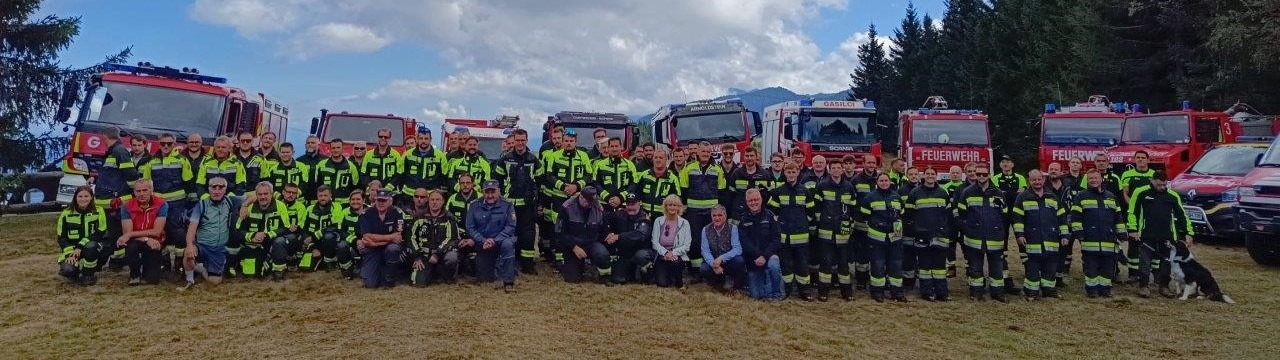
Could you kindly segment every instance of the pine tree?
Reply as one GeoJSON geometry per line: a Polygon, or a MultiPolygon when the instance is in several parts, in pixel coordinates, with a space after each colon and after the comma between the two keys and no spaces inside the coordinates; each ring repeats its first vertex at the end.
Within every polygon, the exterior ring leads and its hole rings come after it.
{"type": "MultiPolygon", "coordinates": [[[[874,24],[869,27],[868,34],[869,40],[858,47],[857,54],[860,65],[851,75],[852,82],[850,92],[850,99],[863,99],[872,100],[878,103],[883,101],[889,92],[892,70],[886,58],[886,52],[884,45],[878,37],[878,33],[874,24]]],[[[886,112],[879,112],[880,123],[884,125],[886,112]]]]}
{"type": "MultiPolygon", "coordinates": [[[[96,66],[84,69],[72,69],[60,65],[58,53],[70,46],[79,29],[80,18],[60,18],[53,15],[38,19],[30,19],[39,10],[40,0],[7,0],[0,7],[0,120],[0,162],[0,171],[22,171],[28,167],[44,164],[47,154],[63,151],[67,148],[67,139],[46,134],[31,134],[31,128],[49,128],[57,125],[56,116],[61,109],[74,106],[80,82],[100,68],[96,66]]],[[[106,62],[124,61],[131,50],[127,49],[106,58],[106,62]]]]}

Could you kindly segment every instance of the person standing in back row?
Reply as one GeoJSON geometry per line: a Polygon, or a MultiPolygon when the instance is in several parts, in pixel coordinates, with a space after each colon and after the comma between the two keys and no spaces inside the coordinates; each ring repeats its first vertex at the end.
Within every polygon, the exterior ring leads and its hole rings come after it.
{"type": "Polygon", "coordinates": [[[1011,204],[1013,216],[1015,237],[1029,258],[1024,262],[1025,274],[1023,289],[1025,297],[1028,301],[1038,300],[1040,296],[1058,298],[1056,286],[1057,268],[1060,262],[1059,251],[1060,244],[1066,243],[1069,235],[1066,208],[1058,199],[1057,195],[1045,187],[1044,175],[1038,170],[1032,170],[1029,174],[1030,187],[1019,194],[1015,201],[1011,204]]]}
{"type": "Polygon", "coordinates": [[[537,208],[539,193],[535,177],[541,170],[539,161],[528,148],[528,132],[522,129],[514,129],[510,137],[512,141],[512,149],[502,157],[494,167],[494,176],[503,186],[503,195],[515,208],[517,223],[516,234],[519,253],[519,265],[522,273],[537,274],[535,263],[537,256],[535,239],[537,208]]]}
{"type": "MultiPolygon", "coordinates": [[[[569,189],[572,183],[575,191],[585,188],[590,178],[590,174],[594,173],[593,165],[586,152],[577,147],[577,133],[572,129],[566,130],[560,143],[561,147],[560,151],[552,152],[544,162],[548,165],[542,174],[545,194],[549,195],[543,203],[543,220],[551,222],[539,232],[546,249],[553,249],[556,242],[554,230],[554,226],[560,215],[561,205],[572,194],[569,189]]],[[[561,253],[555,252],[553,259],[557,265],[563,260],[561,253]]]]}
{"type": "MultiPolygon", "coordinates": [[[[688,209],[686,216],[693,230],[691,247],[697,249],[701,247],[701,232],[696,229],[701,229],[710,223],[710,209],[720,204],[720,199],[726,189],[726,172],[711,160],[712,145],[704,140],[697,148],[697,161],[689,163],[681,171],[680,179],[682,191],[688,202],[688,209]]],[[[703,260],[699,251],[690,252],[690,260],[689,269],[691,274],[697,274],[702,264],[703,260]]],[[[695,283],[700,281],[700,276],[694,276],[690,279],[695,283]]]]}
{"type": "MultiPolygon", "coordinates": [[[[1120,178],[1121,200],[1123,205],[1131,204],[1131,197],[1138,188],[1150,186],[1156,171],[1149,167],[1150,155],[1144,150],[1136,150],[1133,156],[1134,167],[1123,172],[1120,178]]],[[[1141,272],[1139,267],[1140,257],[1140,241],[1130,241],[1125,252],[1128,271],[1128,279],[1130,283],[1140,283],[1139,276],[1141,272]]],[[[1122,206],[1122,212],[1126,212],[1128,207],[1122,206]]]]}
{"type": "MultiPolygon", "coordinates": [[[[1012,209],[1016,196],[1028,187],[1026,177],[1014,171],[1014,159],[1008,155],[1003,155],[999,163],[1000,173],[992,176],[990,180],[993,186],[1002,191],[1004,203],[1006,206],[1004,210],[1005,224],[1009,225],[1013,224],[1013,216],[1012,209]]],[[[1004,280],[1005,293],[1017,295],[1022,289],[1015,284],[1009,270],[1009,263],[1006,257],[1004,264],[1004,280]]],[[[1027,255],[1024,248],[1019,245],[1019,254],[1021,262],[1025,263],[1027,255]]],[[[1007,227],[1004,238],[1008,238],[1009,231],[1007,227]]]]}

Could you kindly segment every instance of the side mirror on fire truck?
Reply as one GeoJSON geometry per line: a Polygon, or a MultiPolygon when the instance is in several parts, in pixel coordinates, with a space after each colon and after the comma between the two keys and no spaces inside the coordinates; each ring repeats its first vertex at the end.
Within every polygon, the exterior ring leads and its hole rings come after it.
{"type": "Polygon", "coordinates": [[[752,123],[753,129],[752,127],[753,132],[752,133],[757,136],[763,133],[763,126],[762,121],[758,112],[752,112],[752,123]]]}
{"type": "Polygon", "coordinates": [[[313,117],[311,120],[309,134],[313,134],[318,135],[318,134],[320,119],[319,117],[313,117]]]}
{"type": "Polygon", "coordinates": [[[653,120],[652,125],[652,137],[655,144],[664,144],[667,142],[665,138],[666,133],[667,129],[666,129],[665,125],[668,120],[662,119],[657,120],[653,120]]]}
{"type": "Polygon", "coordinates": [[[1256,168],[1256,166],[1260,166],[1263,160],[1264,154],[1260,153],[1261,154],[1256,155],[1254,163],[1256,168]]]}

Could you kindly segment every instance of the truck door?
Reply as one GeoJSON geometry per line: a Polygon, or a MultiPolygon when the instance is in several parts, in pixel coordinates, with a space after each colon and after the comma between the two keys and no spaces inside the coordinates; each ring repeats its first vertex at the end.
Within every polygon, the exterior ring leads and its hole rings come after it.
{"type": "MultiPolygon", "coordinates": [[[[1193,140],[1191,146],[1191,152],[1197,157],[1207,150],[1212,144],[1223,143],[1223,138],[1221,125],[1217,118],[1209,117],[1197,117],[1194,121],[1194,127],[1193,140]]],[[[1179,159],[1183,161],[1190,161],[1190,159],[1179,159]]]]}

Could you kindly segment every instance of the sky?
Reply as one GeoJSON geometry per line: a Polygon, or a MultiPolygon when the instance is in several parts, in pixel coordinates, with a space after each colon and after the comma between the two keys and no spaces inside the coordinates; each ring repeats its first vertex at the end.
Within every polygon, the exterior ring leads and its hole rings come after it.
{"type": "MultiPolygon", "coordinates": [[[[229,78],[228,84],[272,98],[290,107],[289,141],[301,142],[319,109],[381,114],[390,113],[415,118],[438,130],[443,117],[493,118],[501,114],[521,115],[523,129],[539,129],[548,114],[566,110],[647,114],[663,104],[722,96],[731,88],[748,89],[782,86],[799,93],[837,92],[848,88],[849,73],[857,67],[856,47],[868,40],[867,27],[874,23],[886,41],[905,13],[907,0],[561,0],[557,1],[489,0],[206,0],[180,1],[98,0],[45,0],[40,15],[80,16],[81,33],[61,57],[65,66],[88,66],[125,47],[134,48],[130,63],[142,61],[174,67],[197,67],[202,74],[229,78]]],[[[916,0],[919,11],[941,19],[944,0],[916,0]]]]}

